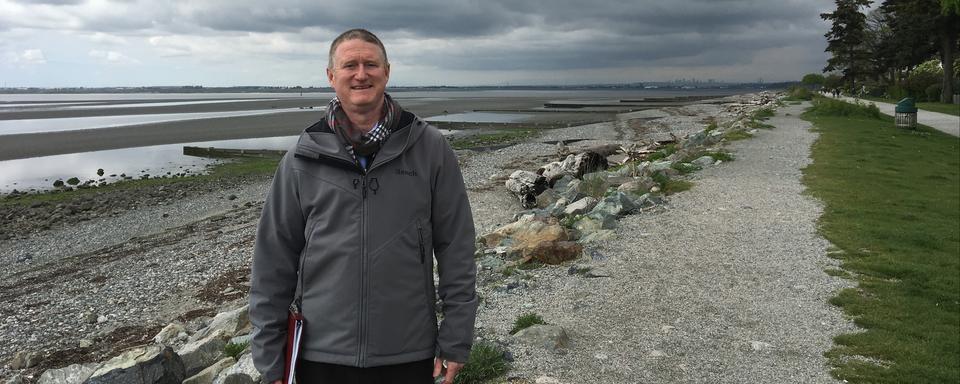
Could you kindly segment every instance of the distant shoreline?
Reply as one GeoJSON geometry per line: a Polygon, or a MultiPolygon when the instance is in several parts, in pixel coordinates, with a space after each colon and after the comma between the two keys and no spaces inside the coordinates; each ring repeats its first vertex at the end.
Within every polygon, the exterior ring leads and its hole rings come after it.
{"type": "MultiPolygon", "coordinates": [[[[493,86],[393,86],[388,88],[387,92],[428,91],[432,92],[484,90],[645,90],[687,90],[692,91],[714,89],[743,90],[768,90],[785,89],[798,82],[760,83],[712,83],[704,82],[674,83],[667,82],[616,84],[572,85],[515,85],[493,86]]],[[[333,93],[332,87],[300,87],[256,86],[216,87],[192,86],[145,86],[143,87],[0,87],[0,94],[115,94],[138,93],[333,93]]]]}

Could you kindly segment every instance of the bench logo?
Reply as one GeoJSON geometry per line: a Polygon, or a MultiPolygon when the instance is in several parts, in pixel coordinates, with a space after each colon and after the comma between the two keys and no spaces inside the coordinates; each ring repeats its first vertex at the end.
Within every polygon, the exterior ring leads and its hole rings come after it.
{"type": "Polygon", "coordinates": [[[398,169],[396,170],[399,175],[410,176],[415,176],[417,175],[415,171],[413,170],[406,170],[398,169]]]}

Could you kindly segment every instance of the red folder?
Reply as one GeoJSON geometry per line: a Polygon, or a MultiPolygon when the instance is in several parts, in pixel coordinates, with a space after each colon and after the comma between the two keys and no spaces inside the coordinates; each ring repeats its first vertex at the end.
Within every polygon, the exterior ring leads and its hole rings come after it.
{"type": "Polygon", "coordinates": [[[295,379],[295,372],[302,340],[302,335],[304,320],[301,313],[292,306],[288,314],[288,321],[287,338],[285,352],[284,373],[283,380],[284,384],[293,384],[295,379]]]}

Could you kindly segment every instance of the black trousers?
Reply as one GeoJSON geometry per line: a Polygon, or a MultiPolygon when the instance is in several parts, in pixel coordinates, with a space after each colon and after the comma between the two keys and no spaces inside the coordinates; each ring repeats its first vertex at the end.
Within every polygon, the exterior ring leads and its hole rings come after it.
{"type": "Polygon", "coordinates": [[[434,383],[432,375],[435,361],[431,358],[425,360],[393,365],[364,368],[300,360],[296,371],[297,384],[430,384],[434,383]]]}

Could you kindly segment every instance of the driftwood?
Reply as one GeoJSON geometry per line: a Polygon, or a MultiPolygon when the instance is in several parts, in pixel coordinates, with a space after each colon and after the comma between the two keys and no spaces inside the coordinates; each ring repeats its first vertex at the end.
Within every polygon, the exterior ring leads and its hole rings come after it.
{"type": "Polygon", "coordinates": [[[549,163],[538,169],[537,173],[543,176],[550,187],[559,179],[565,175],[569,175],[579,179],[585,174],[594,172],[606,169],[609,165],[606,157],[594,152],[586,152],[575,155],[569,155],[562,161],[549,163]]]}
{"type": "Polygon", "coordinates": [[[548,188],[548,184],[546,178],[540,174],[522,170],[518,170],[511,174],[505,184],[508,190],[518,197],[524,209],[529,209],[536,206],[536,197],[548,188]]]}

